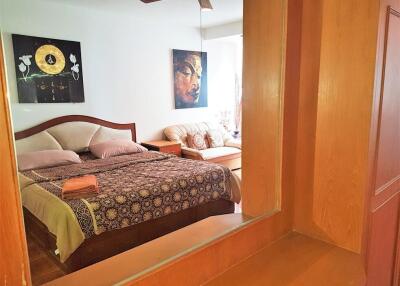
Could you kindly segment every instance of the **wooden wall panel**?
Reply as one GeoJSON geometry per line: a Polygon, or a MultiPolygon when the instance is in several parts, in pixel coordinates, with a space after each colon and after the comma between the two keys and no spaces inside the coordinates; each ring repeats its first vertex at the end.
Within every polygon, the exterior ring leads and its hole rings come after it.
{"type": "Polygon", "coordinates": [[[373,286],[377,285],[384,286],[391,286],[394,278],[394,274],[396,258],[398,232],[400,203],[400,195],[398,194],[379,208],[373,211],[371,219],[371,224],[370,243],[368,265],[368,285],[373,286]]]}
{"type": "Polygon", "coordinates": [[[307,170],[302,171],[307,177],[298,179],[302,185],[300,191],[296,190],[296,221],[295,228],[301,232],[324,240],[353,251],[360,252],[362,241],[368,169],[368,145],[373,88],[379,3],[374,0],[354,0],[350,1],[321,0],[317,1],[304,1],[304,14],[311,15],[316,9],[317,13],[316,25],[320,24],[321,35],[317,27],[303,26],[303,49],[312,41],[317,41],[312,47],[317,53],[313,55],[303,50],[301,67],[303,71],[310,61],[308,57],[314,57],[317,63],[308,72],[311,76],[304,79],[300,92],[300,102],[306,103],[300,111],[301,124],[298,133],[303,135],[299,140],[298,153],[303,149],[307,151],[305,161],[314,159],[313,163],[300,161],[298,166],[305,164],[307,170]],[[322,21],[318,20],[318,8],[321,7],[322,21]],[[314,117],[316,122],[314,135],[312,131],[314,117]],[[315,143],[314,147],[301,145],[315,143]],[[307,126],[311,128],[308,132],[304,130],[307,126]],[[318,89],[314,86],[318,81],[318,89]],[[303,136],[311,136],[308,140],[303,136]],[[319,72],[317,80],[315,74],[319,72]],[[313,152],[308,148],[314,148],[313,152]]]}
{"type": "Polygon", "coordinates": [[[1,37],[0,40],[0,129],[1,133],[0,142],[0,151],[2,164],[0,170],[0,285],[30,285],[30,277],[28,261],[26,241],[22,217],[22,209],[18,189],[18,184],[16,176],[16,166],[14,156],[14,146],[6,91],[3,55],[1,37]]]}
{"type": "Polygon", "coordinates": [[[376,167],[375,190],[376,195],[388,189],[391,185],[395,185],[395,189],[399,189],[400,177],[400,84],[399,80],[400,76],[400,55],[399,51],[400,45],[400,14],[394,10],[390,9],[387,13],[386,43],[384,51],[385,55],[383,65],[381,87],[380,106],[378,124],[378,137],[376,159],[376,167]]]}
{"type": "Polygon", "coordinates": [[[281,193],[282,137],[284,66],[285,49],[281,49],[286,46],[286,1],[278,0],[253,0],[245,1],[244,10],[244,59],[243,86],[243,149],[242,153],[243,193],[243,210],[246,215],[257,216],[276,209],[280,208],[281,193]]]}
{"type": "Polygon", "coordinates": [[[310,233],[314,228],[312,204],[313,196],[315,136],[318,96],[321,40],[322,18],[322,1],[312,0],[303,0],[301,47],[300,84],[299,88],[297,136],[296,161],[295,190],[294,229],[303,233],[310,233]]]}

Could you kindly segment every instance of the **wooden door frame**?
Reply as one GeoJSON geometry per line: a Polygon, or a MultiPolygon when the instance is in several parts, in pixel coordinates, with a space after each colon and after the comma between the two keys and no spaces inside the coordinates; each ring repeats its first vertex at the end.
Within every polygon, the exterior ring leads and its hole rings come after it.
{"type": "MultiPolygon", "coordinates": [[[[374,83],[374,89],[372,105],[371,126],[370,131],[368,157],[368,175],[366,187],[367,199],[364,217],[364,227],[362,255],[367,275],[367,279],[371,280],[371,273],[376,270],[371,267],[370,262],[377,258],[372,254],[373,224],[374,214],[386,207],[390,202],[398,197],[400,190],[392,187],[399,181],[390,182],[382,188],[377,190],[377,182],[378,160],[380,140],[382,108],[384,93],[385,70],[387,61],[386,57],[388,42],[390,20],[392,16],[400,18],[400,8],[397,1],[391,0],[384,0],[380,2],[380,12],[378,26],[377,48],[376,67],[374,83]]],[[[392,281],[393,285],[399,285],[400,281],[400,225],[398,225],[396,230],[397,238],[395,245],[396,252],[394,258],[392,281]]],[[[397,219],[400,220],[400,212],[397,219]]]]}
{"type": "MultiPolygon", "coordinates": [[[[295,162],[295,155],[292,142],[296,142],[297,120],[297,101],[299,80],[302,0],[273,0],[269,1],[261,0],[245,0],[245,14],[244,23],[245,29],[267,29],[263,32],[269,35],[271,29],[278,29],[271,40],[277,39],[282,42],[283,55],[281,54],[284,65],[274,66],[281,75],[281,94],[284,93],[285,103],[283,110],[277,110],[282,119],[282,160],[278,167],[284,170],[280,179],[281,191],[278,200],[279,206],[272,215],[268,214],[261,216],[245,227],[224,236],[191,253],[182,256],[154,270],[148,274],[130,281],[123,281],[127,285],[157,285],[162,281],[164,285],[175,285],[177,281],[190,281],[190,285],[197,285],[211,279],[228,268],[291,231],[293,226],[293,201],[295,162]],[[264,11],[268,11],[268,6],[277,7],[277,1],[284,3],[285,10],[282,15],[286,24],[282,31],[282,26],[276,27],[261,15],[255,19],[249,16],[259,13],[258,8],[263,7],[264,11]],[[214,253],[218,253],[220,259],[210,259],[214,253]],[[198,269],[197,265],[201,265],[202,271],[198,269]],[[284,68],[290,64],[290,69],[284,68]],[[231,249],[234,244],[236,249],[231,249]]],[[[0,95],[0,124],[4,124],[7,128],[6,144],[0,143],[2,154],[7,154],[2,163],[6,167],[7,175],[3,169],[1,174],[5,179],[0,182],[1,189],[7,189],[5,201],[7,207],[0,210],[1,217],[6,211],[17,223],[2,223],[0,229],[9,232],[13,231],[15,234],[12,239],[0,237],[0,248],[6,247],[12,249],[18,249],[13,256],[4,257],[1,252],[0,263],[6,263],[6,275],[12,276],[15,285],[30,285],[29,263],[18,188],[14,152],[14,146],[10,121],[10,117],[6,94],[4,72],[1,76],[2,91],[0,95]]],[[[269,189],[264,182],[256,188],[246,191],[255,198],[265,196],[265,192],[276,192],[275,187],[269,189]]],[[[262,47],[259,55],[253,53],[252,57],[268,56],[272,59],[268,45],[262,47]]],[[[87,271],[83,269],[75,274],[83,281],[88,281],[87,271]]],[[[246,171],[251,179],[256,179],[255,175],[250,175],[252,170],[244,168],[244,176],[246,181],[246,171]]],[[[250,97],[267,97],[266,93],[244,95],[250,97]]],[[[257,146],[250,146],[250,141],[244,141],[244,148],[253,148],[257,146]]],[[[256,114],[257,106],[253,106],[246,111],[256,114]]],[[[255,214],[260,213],[260,206],[255,206],[255,214]]],[[[64,285],[62,281],[68,281],[62,278],[55,284],[64,285]]],[[[249,45],[258,45],[255,37],[249,45]]],[[[91,281],[94,285],[97,277],[91,276],[91,281]]],[[[276,195],[272,196],[275,200],[272,205],[276,206],[276,195]]],[[[244,62],[244,72],[249,68],[244,62]]],[[[258,65],[257,69],[263,70],[264,66],[258,65]]],[[[261,120],[254,115],[252,119],[261,120]]],[[[252,84],[249,78],[248,86],[252,84]]],[[[272,204],[264,203],[266,207],[272,204]]],[[[254,207],[249,204],[249,210],[254,207]]],[[[112,269],[109,269],[111,275],[112,269]]]]}
{"type": "Polygon", "coordinates": [[[1,220],[0,227],[0,283],[4,283],[4,285],[31,285],[29,262],[22,213],[22,207],[19,192],[14,147],[13,135],[7,94],[5,70],[5,66],[1,36],[0,37],[0,130],[2,135],[0,141],[0,151],[2,162],[0,173],[0,189],[1,193],[0,204],[0,216],[1,220]]]}

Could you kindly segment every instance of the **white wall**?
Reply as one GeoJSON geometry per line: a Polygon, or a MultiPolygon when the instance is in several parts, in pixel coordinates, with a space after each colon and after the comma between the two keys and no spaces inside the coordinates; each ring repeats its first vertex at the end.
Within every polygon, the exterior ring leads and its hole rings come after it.
{"type": "Polygon", "coordinates": [[[239,21],[233,22],[211,27],[206,28],[202,28],[203,38],[207,40],[218,39],[226,37],[237,36],[241,36],[243,33],[243,21],[241,20],[239,21]]]}
{"type": "Polygon", "coordinates": [[[233,113],[235,102],[235,75],[237,71],[236,67],[238,66],[236,55],[236,50],[237,48],[234,43],[222,40],[210,40],[205,42],[204,46],[208,53],[208,62],[210,63],[208,68],[209,74],[208,83],[210,94],[209,102],[214,116],[219,120],[225,114],[230,116],[231,126],[232,128],[233,120],[233,113]]]}
{"type": "MultiPolygon", "coordinates": [[[[234,47],[224,44],[215,44],[210,47],[209,58],[209,108],[175,110],[173,97],[172,48],[195,50],[199,50],[201,46],[199,29],[190,25],[184,26],[180,21],[171,21],[169,13],[157,13],[153,15],[151,6],[144,6],[138,11],[120,13],[70,5],[58,2],[41,0],[1,0],[1,27],[4,37],[9,88],[14,127],[15,131],[21,130],[54,117],[69,114],[85,114],[117,122],[137,122],[138,141],[161,138],[163,127],[177,123],[201,121],[212,119],[216,109],[221,102],[219,98],[230,92],[233,69],[236,64],[234,47]],[[77,41],[81,42],[85,96],[85,103],[77,104],[19,104],[17,100],[16,82],[10,33],[21,34],[77,41]],[[217,45],[223,46],[223,52],[217,45]]],[[[199,13],[196,0],[187,12],[197,18],[199,13]]]]}

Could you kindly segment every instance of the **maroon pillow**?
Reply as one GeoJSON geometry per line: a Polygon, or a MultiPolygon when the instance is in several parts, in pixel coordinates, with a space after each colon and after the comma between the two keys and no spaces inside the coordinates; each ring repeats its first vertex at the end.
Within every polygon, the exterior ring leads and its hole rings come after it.
{"type": "Polygon", "coordinates": [[[201,150],[207,149],[208,147],[206,135],[203,134],[199,132],[195,132],[197,133],[189,134],[188,133],[187,142],[189,147],[194,149],[201,150]]]}
{"type": "Polygon", "coordinates": [[[38,169],[66,165],[80,163],[82,162],[78,155],[74,151],[60,150],[45,150],[43,151],[29,152],[20,154],[17,156],[18,168],[21,171],[25,171],[34,169],[38,169]]]}
{"type": "Polygon", "coordinates": [[[101,159],[107,158],[120,155],[138,153],[148,151],[146,148],[132,141],[128,140],[119,139],[117,140],[112,140],[96,144],[90,145],[89,148],[92,154],[101,159]]]}

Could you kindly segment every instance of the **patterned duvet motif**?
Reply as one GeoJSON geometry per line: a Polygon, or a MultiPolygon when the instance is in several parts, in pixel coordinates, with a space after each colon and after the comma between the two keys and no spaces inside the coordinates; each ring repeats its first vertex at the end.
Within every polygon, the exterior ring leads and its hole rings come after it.
{"type": "Polygon", "coordinates": [[[231,191],[230,179],[231,173],[229,169],[218,165],[200,161],[194,161],[156,152],[146,152],[137,154],[120,156],[106,159],[87,161],[83,163],[53,168],[23,172],[24,175],[34,180],[34,182],[61,199],[61,192],[62,186],[66,179],[87,174],[96,174],[100,189],[100,195],[84,200],[79,199],[65,201],[75,213],[84,234],[88,238],[95,234],[99,234],[106,231],[118,229],[163,216],[215,200],[222,199],[231,200],[231,191]]]}

